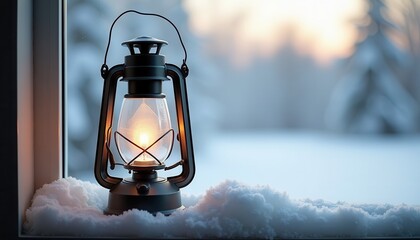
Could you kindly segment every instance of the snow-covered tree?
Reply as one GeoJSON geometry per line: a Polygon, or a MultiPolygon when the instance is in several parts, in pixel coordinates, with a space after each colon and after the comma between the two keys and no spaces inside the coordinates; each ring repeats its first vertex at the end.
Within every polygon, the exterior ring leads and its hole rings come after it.
{"type": "Polygon", "coordinates": [[[388,6],[381,0],[370,0],[366,19],[367,24],[359,26],[360,40],[355,46],[354,54],[345,61],[346,67],[340,80],[333,94],[330,107],[326,118],[330,128],[340,131],[356,133],[409,133],[418,130],[419,115],[418,106],[413,98],[401,83],[403,74],[408,64],[406,53],[391,40],[390,33],[399,34],[398,29],[385,16],[388,6]]]}
{"type": "MultiPolygon", "coordinates": [[[[403,83],[407,90],[411,93],[418,103],[420,103],[420,68],[419,69],[420,62],[420,1],[414,0],[407,0],[405,1],[388,1],[391,5],[393,12],[392,16],[402,33],[398,39],[401,43],[408,51],[410,60],[409,65],[409,69],[405,74],[403,83]]],[[[420,104],[418,106],[420,109],[420,104]]]]}

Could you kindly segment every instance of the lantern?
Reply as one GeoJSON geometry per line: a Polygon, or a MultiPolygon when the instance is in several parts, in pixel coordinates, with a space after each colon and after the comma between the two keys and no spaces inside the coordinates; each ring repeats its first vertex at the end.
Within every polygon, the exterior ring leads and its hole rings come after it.
{"type": "Polygon", "coordinates": [[[104,82],[94,174],[100,186],[110,189],[106,214],[119,214],[130,209],[146,210],[152,213],[162,213],[167,215],[176,210],[183,208],[179,189],[188,185],[194,177],[195,169],[186,84],[186,78],[188,74],[188,68],[186,64],[186,51],[178,30],[169,20],[159,15],[142,13],[133,10],[129,10],[121,14],[111,26],[108,45],[101,71],[104,82]],[[151,37],[140,37],[121,43],[128,48],[130,54],[125,57],[124,63],[108,68],[106,64],[106,57],[110,43],[112,28],[117,20],[124,14],[129,12],[160,17],[170,22],[176,29],[185,53],[185,58],[181,68],[165,62],[165,57],[160,54],[161,48],[168,42],[151,37]],[[178,130],[177,134],[172,127],[165,95],[162,91],[162,84],[169,81],[173,82],[178,130]],[[113,123],[114,103],[116,96],[116,90],[118,82],[128,82],[128,92],[124,96],[117,125],[113,123]],[[179,141],[181,160],[171,166],[166,166],[165,161],[171,153],[174,139],[179,141]],[[125,168],[132,176],[125,178],[110,176],[109,171],[120,165],[125,168]],[[158,176],[158,172],[171,169],[177,167],[182,167],[179,175],[164,178],[158,176]],[[112,137],[121,160],[116,162],[116,155],[111,152],[112,137]]]}

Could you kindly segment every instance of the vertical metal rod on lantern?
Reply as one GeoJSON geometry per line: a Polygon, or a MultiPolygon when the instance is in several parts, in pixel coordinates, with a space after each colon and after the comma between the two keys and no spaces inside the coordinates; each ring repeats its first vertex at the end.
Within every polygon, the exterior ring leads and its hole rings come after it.
{"type": "Polygon", "coordinates": [[[108,206],[104,213],[111,214],[120,214],[130,209],[146,210],[152,213],[162,213],[167,215],[178,209],[183,208],[179,189],[188,185],[193,179],[195,172],[195,168],[186,83],[186,79],[189,70],[186,64],[187,53],[178,29],[171,21],[161,15],[128,10],[119,15],[114,21],[110,29],[108,43],[101,71],[104,81],[94,173],[97,181],[102,186],[109,189],[108,206]],[[106,62],[113,26],[120,17],[129,12],[144,15],[160,17],[169,22],[176,30],[185,54],[181,68],[165,62],[165,57],[159,53],[163,45],[167,45],[166,41],[150,37],[140,37],[121,43],[129,49],[130,55],[125,56],[124,63],[108,68],[106,62]],[[173,84],[178,127],[177,137],[180,146],[181,160],[171,166],[165,166],[165,161],[169,156],[172,150],[175,132],[171,125],[169,113],[164,93],[162,93],[162,83],[171,80],[173,84]],[[124,97],[117,127],[113,126],[114,105],[117,85],[120,80],[128,83],[128,91],[124,97]],[[111,170],[120,165],[132,173],[130,177],[122,178],[111,176],[108,171],[108,163],[111,170]],[[159,170],[164,171],[181,166],[182,172],[178,175],[165,178],[157,176],[159,170]],[[121,161],[116,161],[110,146],[113,137],[121,161]]]}

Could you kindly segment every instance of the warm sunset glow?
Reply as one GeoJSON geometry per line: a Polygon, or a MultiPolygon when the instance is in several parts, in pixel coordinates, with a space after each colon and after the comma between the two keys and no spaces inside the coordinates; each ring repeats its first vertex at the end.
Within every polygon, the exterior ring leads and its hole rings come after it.
{"type": "Polygon", "coordinates": [[[245,63],[255,56],[269,56],[282,46],[286,40],[291,40],[300,52],[312,55],[318,60],[325,63],[334,58],[349,54],[356,39],[356,32],[350,21],[358,17],[363,11],[363,1],[351,0],[267,0],[185,0],[185,6],[190,15],[190,25],[197,34],[213,38],[212,51],[231,52],[236,61],[245,63]]]}

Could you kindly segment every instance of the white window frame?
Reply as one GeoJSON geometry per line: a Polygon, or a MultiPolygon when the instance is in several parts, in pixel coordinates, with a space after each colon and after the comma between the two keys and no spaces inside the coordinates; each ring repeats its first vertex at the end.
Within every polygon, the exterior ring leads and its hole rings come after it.
{"type": "Polygon", "coordinates": [[[46,1],[33,1],[34,5],[33,28],[33,74],[34,132],[34,159],[36,164],[34,166],[35,177],[34,181],[35,189],[39,188],[44,184],[65,176],[63,163],[64,157],[63,145],[64,139],[64,114],[63,99],[64,65],[65,32],[64,9],[65,5],[62,0],[50,0],[46,1]]]}
{"type": "MultiPolygon", "coordinates": [[[[17,0],[17,81],[17,188],[17,195],[18,205],[16,214],[17,218],[17,227],[13,226],[17,231],[15,238],[26,237],[22,233],[22,226],[25,216],[25,211],[29,206],[34,192],[45,184],[66,176],[65,151],[64,141],[66,136],[64,110],[64,100],[65,46],[66,4],[65,0],[17,0]]],[[[10,219],[16,219],[15,215],[10,219]]],[[[10,230],[6,233],[10,235],[10,230]]]]}

